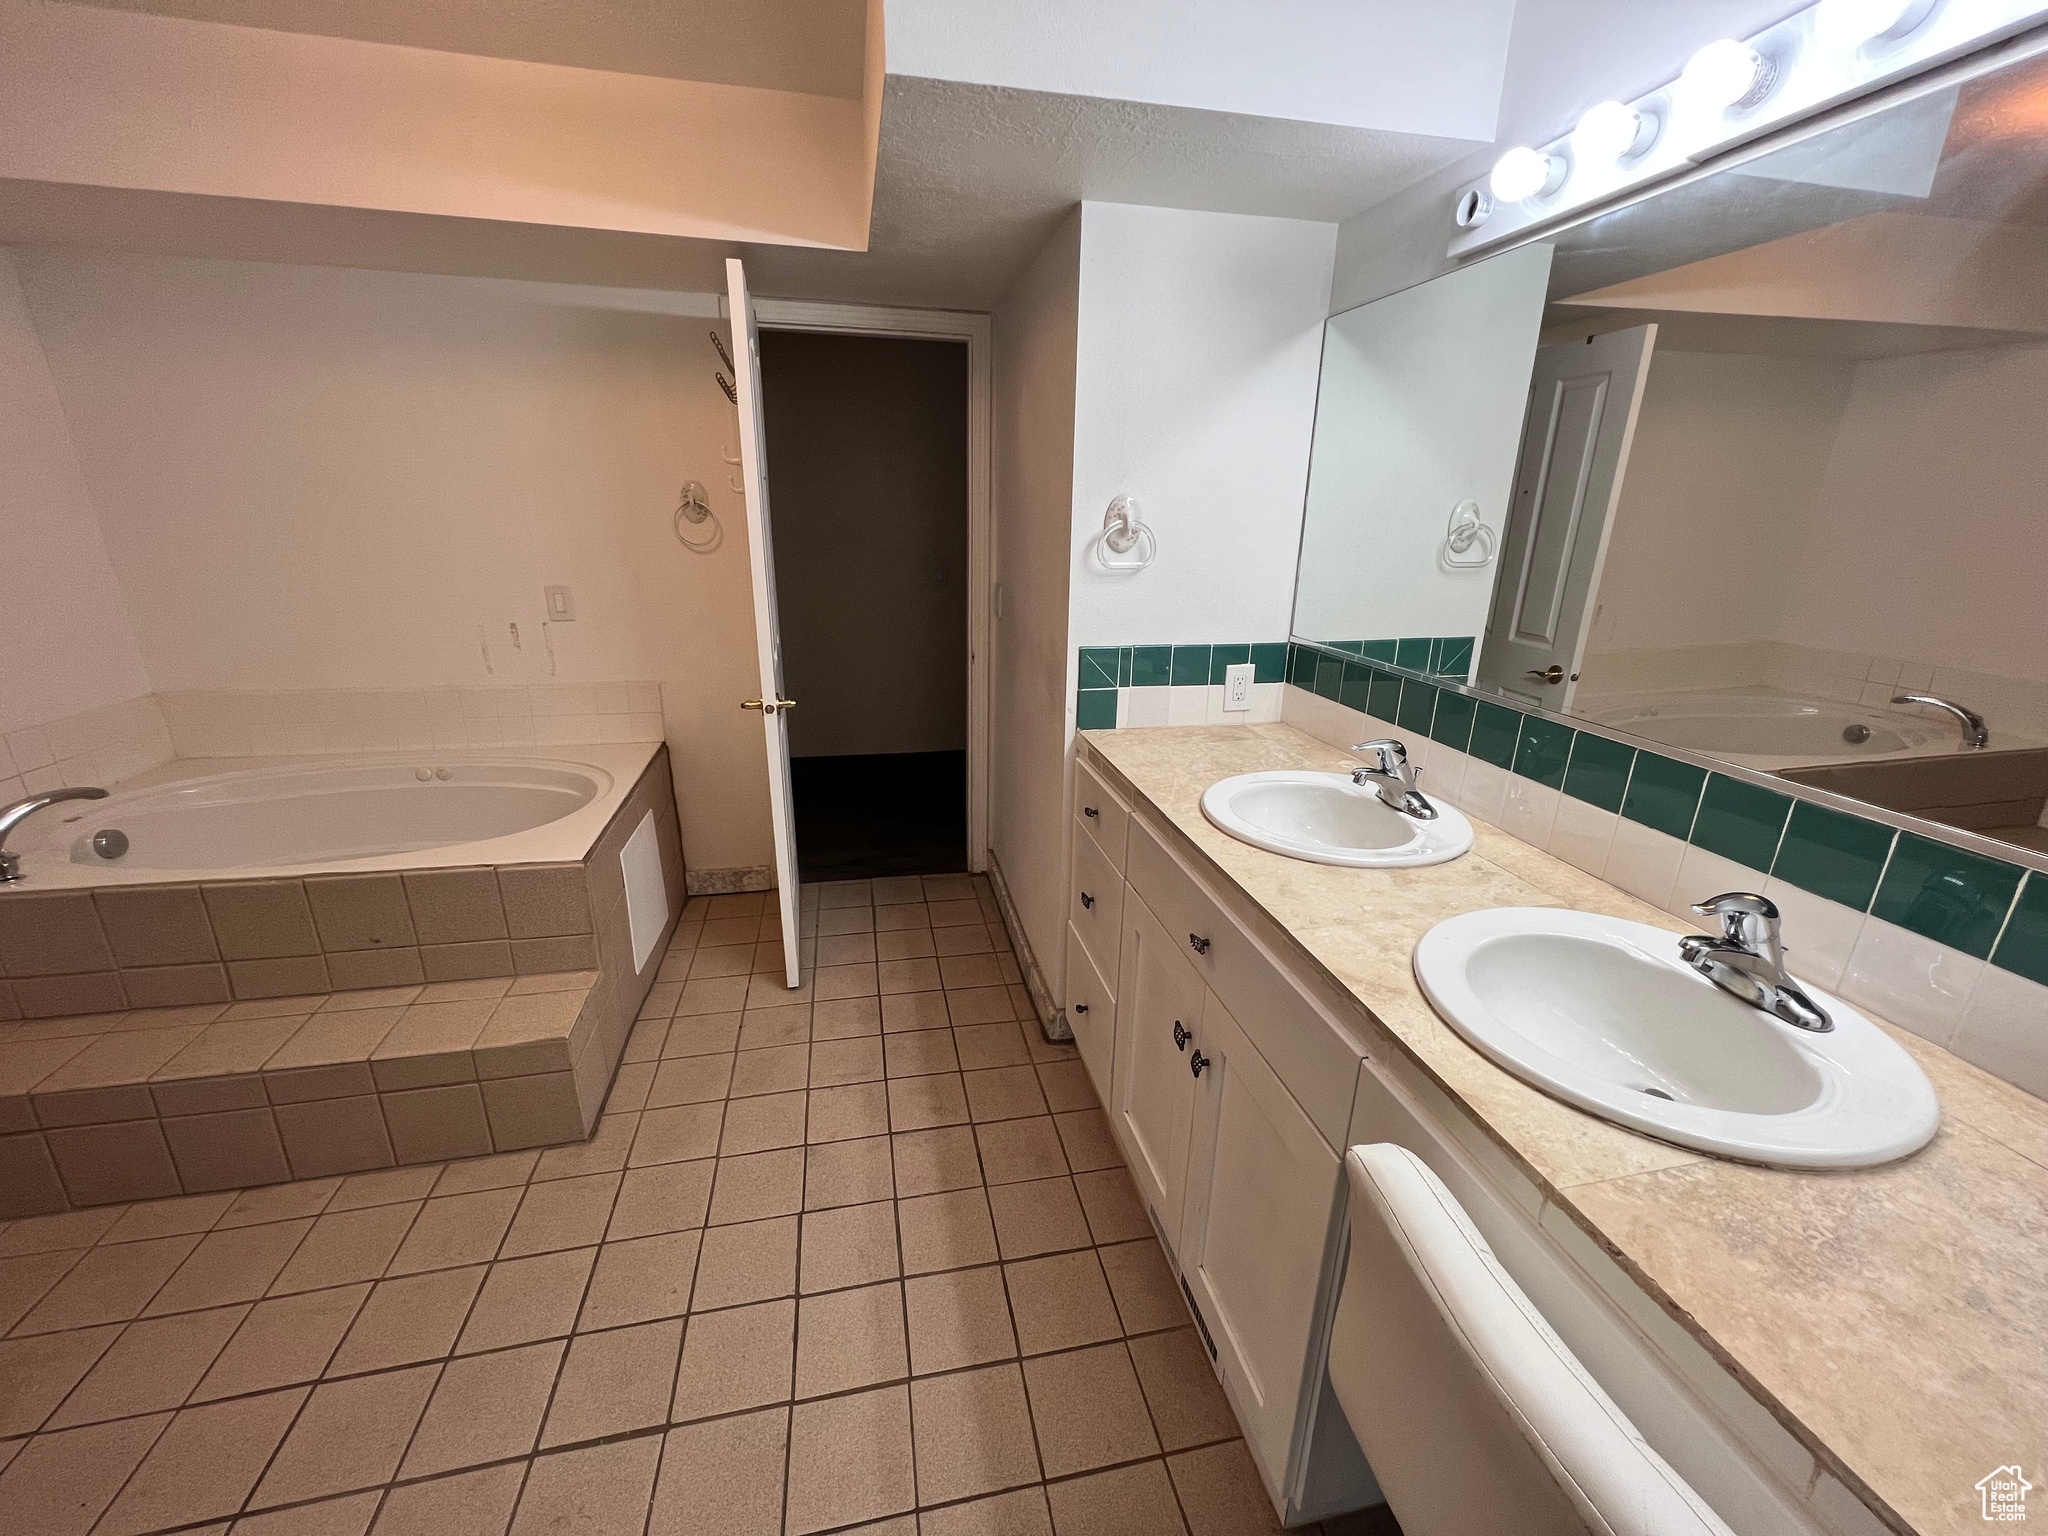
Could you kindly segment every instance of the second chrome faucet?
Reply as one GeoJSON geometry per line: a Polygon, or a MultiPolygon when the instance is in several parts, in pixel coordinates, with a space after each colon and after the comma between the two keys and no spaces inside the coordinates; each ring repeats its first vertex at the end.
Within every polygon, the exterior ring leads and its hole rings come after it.
{"type": "Polygon", "coordinates": [[[1369,756],[1369,761],[1350,770],[1353,782],[1362,787],[1372,787],[1381,802],[1399,813],[1424,821],[1437,820],[1438,810],[1418,789],[1421,769],[1410,766],[1405,744],[1395,739],[1378,739],[1352,745],[1350,751],[1369,756]]]}

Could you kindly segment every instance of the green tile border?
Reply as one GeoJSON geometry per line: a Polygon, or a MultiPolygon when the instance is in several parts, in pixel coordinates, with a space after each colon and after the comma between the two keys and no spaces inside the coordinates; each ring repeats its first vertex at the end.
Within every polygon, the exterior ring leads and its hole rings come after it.
{"type": "Polygon", "coordinates": [[[1689,840],[1708,774],[1707,770],[1645,749],[1638,749],[1621,810],[1622,817],[1682,841],[1689,840]]]}
{"type": "Polygon", "coordinates": [[[1805,891],[1860,911],[1867,911],[1878,888],[1895,840],[1893,829],[1840,810],[1807,802],[1795,802],[1771,874],[1805,891]]]}
{"type": "Polygon", "coordinates": [[[1710,773],[1689,840],[1693,845],[1759,872],[1771,870],[1792,805],[1791,796],[1717,773],[1710,773]]]}
{"type": "Polygon", "coordinates": [[[2035,870],[2027,874],[1990,958],[1992,965],[2048,987],[2048,875],[2035,870]]]}
{"type": "Polygon", "coordinates": [[[1580,730],[1576,733],[1562,788],[1567,795],[1607,811],[1617,813],[1621,810],[1637,750],[1623,743],[1580,730]]]}
{"type": "Polygon", "coordinates": [[[1871,915],[1979,959],[1989,958],[2014,902],[2023,874],[2016,866],[1911,833],[1901,832],[1869,910],[1871,915]]]}

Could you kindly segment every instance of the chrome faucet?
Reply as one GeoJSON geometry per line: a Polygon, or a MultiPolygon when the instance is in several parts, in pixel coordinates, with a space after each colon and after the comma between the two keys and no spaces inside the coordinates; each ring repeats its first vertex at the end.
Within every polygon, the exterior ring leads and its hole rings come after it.
{"type": "Polygon", "coordinates": [[[1819,1034],[1834,1029],[1830,1018],[1785,971],[1779,910],[1773,902],[1759,895],[1738,892],[1719,895],[1693,905],[1692,910],[1701,916],[1718,916],[1723,924],[1721,936],[1693,935],[1680,940],[1681,957],[1725,991],[1756,1008],[1798,1028],[1819,1034]]]}
{"type": "Polygon", "coordinates": [[[0,883],[18,882],[22,878],[19,855],[5,850],[4,843],[9,833],[30,814],[51,804],[69,800],[106,798],[109,793],[106,789],[92,786],[80,786],[55,789],[25,798],[0,808],[0,883]]]}
{"type": "Polygon", "coordinates": [[[1961,728],[1965,747],[1970,750],[1988,747],[1988,730],[1983,716],[1957,702],[1922,692],[1908,692],[1892,697],[1892,704],[1919,704],[1943,710],[1954,716],[1961,728]]]}
{"type": "Polygon", "coordinates": [[[1399,813],[1424,821],[1436,819],[1439,812],[1417,788],[1422,769],[1410,767],[1405,744],[1395,739],[1381,739],[1352,745],[1349,751],[1371,755],[1372,762],[1351,769],[1353,783],[1362,787],[1372,787],[1381,802],[1399,813]]]}

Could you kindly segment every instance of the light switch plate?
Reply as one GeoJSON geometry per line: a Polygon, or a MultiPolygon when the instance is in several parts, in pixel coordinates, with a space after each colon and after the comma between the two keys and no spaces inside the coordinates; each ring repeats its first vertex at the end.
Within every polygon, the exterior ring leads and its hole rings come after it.
{"type": "Polygon", "coordinates": [[[576,618],[575,603],[571,587],[564,585],[548,585],[543,588],[548,621],[553,622],[573,622],[576,618]]]}
{"type": "Polygon", "coordinates": [[[1225,670],[1225,698],[1223,707],[1226,712],[1246,711],[1251,707],[1250,690],[1255,678],[1256,666],[1252,663],[1242,663],[1228,666],[1225,670]]]}

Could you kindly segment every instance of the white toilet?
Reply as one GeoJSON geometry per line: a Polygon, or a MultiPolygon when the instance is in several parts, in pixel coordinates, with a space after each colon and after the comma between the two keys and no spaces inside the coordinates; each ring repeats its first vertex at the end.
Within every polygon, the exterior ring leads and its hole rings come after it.
{"type": "Polygon", "coordinates": [[[1399,1145],[1354,1145],[1346,1156],[1351,1216],[1350,1258],[1330,1340],[1329,1375],[1334,1392],[1406,1536],[1559,1536],[1587,1532],[1630,1536],[1733,1536],[1727,1527],[1644,1439],[1558,1336],[1499,1262],[1449,1190],[1417,1156],[1399,1145]]]}

